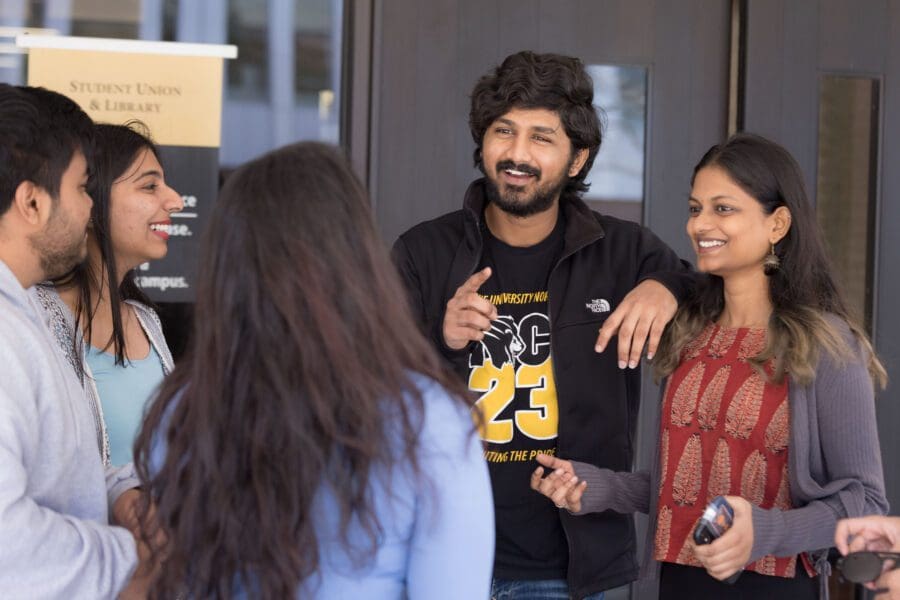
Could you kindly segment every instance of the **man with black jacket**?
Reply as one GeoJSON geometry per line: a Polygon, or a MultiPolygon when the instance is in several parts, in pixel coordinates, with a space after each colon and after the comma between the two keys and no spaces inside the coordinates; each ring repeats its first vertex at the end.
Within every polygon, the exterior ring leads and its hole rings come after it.
{"type": "Polygon", "coordinates": [[[397,239],[393,254],[426,333],[477,395],[493,488],[497,531],[493,597],[499,599],[600,598],[602,591],[636,579],[635,540],[632,516],[608,513],[575,517],[529,488],[537,453],[557,454],[613,470],[629,470],[632,465],[640,383],[639,362],[645,340],[651,358],[663,329],[693,281],[684,262],[651,232],[637,224],[593,213],[580,198],[602,137],[594,106],[592,82],[578,58],[522,52],[512,55],[477,83],[471,98],[470,127],[476,146],[475,163],[486,176],[470,184],[462,209],[412,228],[397,239]],[[602,350],[618,333],[618,356],[602,350]]]}

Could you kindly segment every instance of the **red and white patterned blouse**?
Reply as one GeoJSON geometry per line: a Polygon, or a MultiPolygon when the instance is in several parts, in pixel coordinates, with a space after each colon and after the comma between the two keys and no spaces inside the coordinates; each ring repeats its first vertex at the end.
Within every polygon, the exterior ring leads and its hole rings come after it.
{"type": "MultiPolygon", "coordinates": [[[[769,381],[746,360],[761,353],[766,344],[766,329],[726,328],[711,324],[683,351],[681,363],[671,376],[665,393],[661,419],[659,507],[657,517],[656,560],[700,567],[690,547],[691,533],[706,504],[717,495],[737,495],[762,508],[791,509],[787,467],[789,429],[788,382],[777,385],[769,381]]],[[[745,568],[762,574],[794,577],[797,557],[765,556],[745,568]]]]}

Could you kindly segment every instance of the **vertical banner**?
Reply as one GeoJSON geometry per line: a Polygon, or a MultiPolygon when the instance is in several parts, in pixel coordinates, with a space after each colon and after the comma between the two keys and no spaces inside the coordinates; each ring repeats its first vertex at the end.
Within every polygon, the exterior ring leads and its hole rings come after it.
{"type": "Polygon", "coordinates": [[[146,125],[159,149],[168,184],[183,196],[184,211],[172,215],[167,258],[140,266],[136,283],[156,302],[178,303],[193,302],[199,238],[218,190],[218,159],[221,131],[223,60],[237,57],[236,46],[47,36],[19,36],[17,45],[29,48],[28,85],[42,87],[62,93],[77,102],[95,122],[117,124],[138,120],[146,125]]]}

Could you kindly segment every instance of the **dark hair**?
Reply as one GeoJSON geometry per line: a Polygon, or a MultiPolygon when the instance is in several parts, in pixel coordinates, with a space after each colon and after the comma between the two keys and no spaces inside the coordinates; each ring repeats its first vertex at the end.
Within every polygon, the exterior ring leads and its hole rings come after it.
{"type": "Polygon", "coordinates": [[[68,167],[76,151],[81,151],[91,165],[91,138],[93,123],[84,111],[72,100],[58,93],[39,88],[0,84],[0,183],[0,215],[5,214],[11,204],[17,188],[24,181],[30,181],[47,191],[54,200],[58,197],[62,175],[68,167]]]}
{"type": "Polygon", "coordinates": [[[588,158],[577,175],[568,179],[562,194],[579,194],[588,190],[589,184],[584,181],[592,166],[602,141],[600,122],[593,104],[593,82],[579,59],[555,54],[537,54],[530,51],[522,51],[507,57],[502,64],[478,81],[472,93],[469,117],[469,127],[476,146],[474,153],[474,164],[484,173],[482,149],[485,132],[494,121],[514,108],[540,108],[557,112],[575,151],[588,148],[588,158]]]}
{"type": "MultiPolygon", "coordinates": [[[[97,306],[92,306],[91,291],[98,292],[104,288],[118,292],[109,294],[112,317],[113,331],[109,340],[104,340],[104,350],[112,346],[116,364],[125,365],[125,342],[120,306],[124,300],[136,300],[152,307],[150,299],[136,284],[133,270],[126,274],[119,285],[114,251],[110,234],[110,207],[112,186],[119,180],[130,175],[127,171],[142,152],[150,151],[159,159],[158,150],[150,137],[148,128],[140,121],[130,121],[124,125],[98,124],[94,130],[94,152],[92,172],[88,185],[88,192],[93,200],[90,231],[96,242],[100,252],[99,272],[94,272],[89,260],[82,262],[70,273],[54,281],[54,285],[62,288],[74,285],[78,288],[78,296],[75,308],[75,329],[82,331],[85,343],[92,344],[92,323],[97,306]]],[[[76,344],[80,343],[76,335],[76,344]]]]}
{"type": "Polygon", "coordinates": [[[151,406],[135,445],[136,467],[148,500],[155,503],[156,521],[144,520],[145,539],[152,540],[157,523],[168,539],[154,551],[165,559],[153,586],[152,597],[229,597],[238,583],[260,598],[292,598],[300,582],[315,572],[321,561],[312,513],[313,500],[321,486],[331,486],[340,513],[343,545],[351,555],[365,561],[374,555],[382,531],[369,490],[376,466],[392,473],[399,454],[417,474],[417,436],[422,421],[423,399],[416,383],[418,373],[434,379],[463,398],[461,384],[445,374],[436,352],[418,331],[402,285],[371,218],[364,189],[335,148],[308,142],[281,148],[243,166],[227,179],[214,209],[202,245],[193,334],[187,351],[151,406]],[[347,533],[352,520],[368,534],[367,548],[352,548],[347,533]]]}
{"type": "MultiPolygon", "coordinates": [[[[778,269],[766,271],[773,311],[769,323],[767,348],[751,361],[759,367],[774,359],[774,380],[781,381],[787,372],[801,384],[808,384],[813,377],[820,347],[836,358],[847,358],[849,349],[827,315],[833,315],[845,322],[869,356],[869,369],[874,381],[883,385],[886,380],[884,368],[878,360],[865,333],[852,316],[834,278],[814,209],[807,196],[800,167],[785,148],[758,135],[740,133],[709,149],[694,168],[691,184],[701,169],[711,167],[722,169],[732,180],[759,203],[766,214],[771,214],[779,207],[785,206],[792,216],[788,233],[774,246],[781,265],[778,269]]],[[[709,323],[718,319],[724,307],[723,282],[722,277],[707,275],[700,279],[694,298],[682,306],[666,332],[656,359],[657,375],[668,375],[679,363],[681,349],[709,323]]]]}

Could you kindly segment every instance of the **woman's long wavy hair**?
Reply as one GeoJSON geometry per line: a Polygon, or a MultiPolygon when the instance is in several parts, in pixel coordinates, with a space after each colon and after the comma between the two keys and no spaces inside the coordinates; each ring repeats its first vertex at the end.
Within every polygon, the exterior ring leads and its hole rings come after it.
{"type": "MultiPolygon", "coordinates": [[[[821,348],[838,361],[845,361],[852,351],[835,325],[834,317],[846,323],[868,358],[868,368],[874,382],[883,387],[886,383],[886,372],[875,354],[867,335],[852,316],[836,282],[813,207],[807,196],[800,168],[789,152],[778,144],[757,135],[743,133],[709,149],[694,169],[691,184],[702,168],[713,167],[721,169],[748,194],[758,201],[766,214],[772,214],[778,207],[786,206],[792,216],[787,235],[774,246],[781,267],[768,274],[769,293],[773,308],[768,325],[767,346],[751,362],[760,370],[771,360],[775,362],[771,378],[780,383],[787,374],[800,385],[808,385],[813,379],[821,348]]],[[[719,318],[724,307],[723,279],[709,274],[701,278],[692,297],[682,305],[664,335],[654,362],[656,377],[663,377],[672,373],[679,364],[683,348],[700,333],[705,326],[719,318]]]]}
{"type": "Polygon", "coordinates": [[[282,148],[244,165],[228,178],[216,204],[202,245],[194,326],[188,350],[153,402],[135,445],[136,466],[147,499],[155,503],[156,521],[143,520],[146,541],[155,540],[155,522],[165,532],[166,542],[152,546],[163,562],[152,588],[152,597],[230,598],[238,584],[257,598],[293,598],[299,582],[315,572],[321,560],[312,509],[314,498],[322,486],[330,486],[340,515],[344,548],[361,562],[373,556],[381,531],[370,491],[376,468],[390,474],[400,455],[418,476],[417,439],[423,415],[423,399],[415,381],[419,373],[437,381],[463,402],[464,389],[446,373],[435,351],[421,335],[408,306],[406,293],[374,226],[364,189],[340,154],[330,146],[306,142],[282,148]],[[351,547],[347,533],[350,522],[361,525],[369,540],[363,547],[351,547]]]}
{"type": "MultiPolygon", "coordinates": [[[[94,129],[94,152],[88,191],[93,201],[89,233],[99,249],[99,264],[96,269],[86,260],[66,275],[52,282],[60,289],[75,286],[78,291],[74,314],[76,330],[81,331],[86,343],[100,346],[104,350],[112,347],[116,365],[124,365],[125,359],[124,329],[121,314],[121,303],[126,300],[135,300],[152,307],[151,301],[137,285],[133,271],[126,274],[119,285],[115,254],[110,233],[110,211],[112,187],[115,183],[132,175],[129,168],[144,151],[152,152],[159,160],[159,153],[145,125],[137,121],[131,121],[125,125],[97,124],[94,129]],[[92,324],[98,305],[96,297],[108,289],[108,298],[112,311],[113,330],[110,340],[92,340],[92,324]]],[[[76,334],[73,338],[79,355],[81,339],[76,334]]]]}

